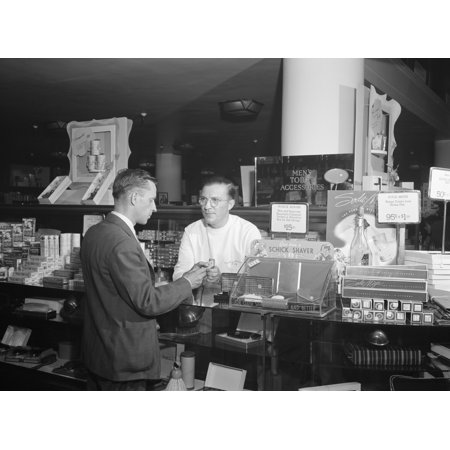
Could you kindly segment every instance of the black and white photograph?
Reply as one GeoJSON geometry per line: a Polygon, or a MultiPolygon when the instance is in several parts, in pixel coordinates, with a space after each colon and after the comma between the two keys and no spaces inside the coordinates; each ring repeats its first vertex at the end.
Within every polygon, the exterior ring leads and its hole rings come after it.
{"type": "MultiPolygon", "coordinates": [[[[4,8],[0,57],[0,382],[6,437],[29,434],[49,448],[69,444],[121,448],[161,445],[190,447],[282,448],[294,445],[353,447],[392,444],[412,422],[411,409],[426,405],[431,424],[450,387],[450,238],[448,204],[450,197],[450,66],[445,9],[435,0],[424,6],[414,0],[405,7],[383,0],[369,7],[352,0],[309,5],[232,0],[220,6],[204,1],[160,3],[131,1],[121,4],[81,1],[68,5],[29,2],[4,8]],[[348,420],[358,429],[371,422],[381,426],[385,416],[400,425],[374,444],[362,436],[344,436],[341,424],[348,420]],[[100,218],[88,227],[83,225],[87,216],[100,218]],[[84,431],[96,436],[87,441],[84,431]]],[[[429,432],[416,428],[409,449],[430,444],[429,432]]],[[[433,429],[442,429],[439,417],[433,429]]]]}

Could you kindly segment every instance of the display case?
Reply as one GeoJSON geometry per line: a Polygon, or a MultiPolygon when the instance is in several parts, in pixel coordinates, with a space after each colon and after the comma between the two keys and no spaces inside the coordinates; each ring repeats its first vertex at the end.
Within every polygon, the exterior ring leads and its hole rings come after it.
{"type": "Polygon", "coordinates": [[[294,314],[323,317],[336,308],[336,284],[332,276],[333,261],[255,257],[248,257],[238,272],[238,276],[230,295],[230,307],[240,307],[252,309],[262,309],[284,311],[294,314]]]}

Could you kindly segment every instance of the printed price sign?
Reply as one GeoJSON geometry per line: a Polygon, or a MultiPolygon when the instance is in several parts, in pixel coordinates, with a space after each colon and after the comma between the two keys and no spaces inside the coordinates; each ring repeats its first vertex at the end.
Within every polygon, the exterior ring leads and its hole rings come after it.
{"type": "Polygon", "coordinates": [[[302,203],[298,202],[292,203],[285,202],[287,203],[271,203],[270,228],[271,232],[290,233],[307,233],[308,229],[308,219],[309,207],[308,203],[302,203]]]}
{"type": "Polygon", "coordinates": [[[380,192],[377,196],[377,219],[379,223],[413,224],[420,223],[421,219],[420,214],[420,191],[412,191],[384,192],[380,192]]]}
{"type": "Polygon", "coordinates": [[[443,168],[431,167],[429,177],[429,183],[428,196],[432,199],[446,201],[450,200],[450,169],[443,168]]]}

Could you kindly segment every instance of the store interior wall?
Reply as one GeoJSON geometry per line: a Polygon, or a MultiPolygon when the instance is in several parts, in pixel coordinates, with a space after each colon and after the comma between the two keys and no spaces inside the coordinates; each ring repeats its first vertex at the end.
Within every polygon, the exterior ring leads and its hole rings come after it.
{"type": "MultiPolygon", "coordinates": [[[[183,148],[183,177],[187,182],[187,191],[195,192],[201,182],[202,174],[210,172],[221,172],[239,183],[240,173],[240,166],[253,164],[255,156],[281,155],[281,128],[282,64],[274,78],[276,84],[272,100],[272,107],[262,126],[258,121],[231,124],[213,139],[205,134],[204,143],[200,135],[193,147],[183,148]],[[234,137],[244,131],[254,130],[255,139],[250,139],[244,144],[234,137]]],[[[70,144],[66,129],[34,129],[21,123],[2,129],[2,144],[0,150],[4,164],[2,164],[2,190],[10,188],[9,164],[29,164],[48,165],[51,169],[51,177],[68,173],[69,163],[67,156],[70,144]]],[[[417,188],[428,176],[428,168],[433,165],[434,145],[437,136],[442,136],[442,128],[446,123],[448,111],[441,113],[441,124],[439,130],[428,119],[431,113],[425,111],[421,117],[402,106],[402,113],[397,121],[395,132],[397,148],[394,154],[395,162],[398,167],[401,180],[415,182],[417,188]]],[[[129,167],[148,166],[150,171],[154,170],[157,138],[157,128],[135,117],[129,139],[131,153],[129,167]]],[[[385,87],[392,68],[383,62],[382,66],[390,68],[383,77],[385,87]]],[[[372,73],[374,64],[372,60],[367,64],[372,66],[372,73]]],[[[185,137],[190,136],[180,136],[181,141],[185,137]]]]}

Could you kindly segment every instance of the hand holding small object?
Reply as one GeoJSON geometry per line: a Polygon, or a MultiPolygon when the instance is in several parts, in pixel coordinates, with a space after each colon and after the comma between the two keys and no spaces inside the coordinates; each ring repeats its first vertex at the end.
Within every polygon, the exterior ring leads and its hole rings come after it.
{"type": "Polygon", "coordinates": [[[190,283],[193,290],[201,286],[206,275],[206,271],[207,271],[206,267],[202,267],[199,263],[197,263],[187,272],[183,274],[183,277],[187,279],[190,283]]]}
{"type": "Polygon", "coordinates": [[[207,268],[206,273],[206,281],[210,282],[210,283],[219,281],[221,277],[221,273],[219,268],[216,266],[212,266],[214,267],[207,268]]]}

